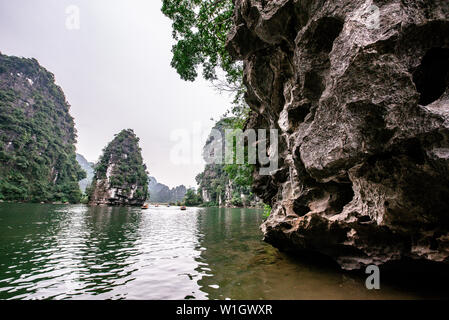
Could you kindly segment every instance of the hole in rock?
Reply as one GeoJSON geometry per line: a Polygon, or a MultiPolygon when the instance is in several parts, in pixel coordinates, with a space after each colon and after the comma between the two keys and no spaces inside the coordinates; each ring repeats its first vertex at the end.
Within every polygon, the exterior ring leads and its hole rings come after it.
{"type": "Polygon", "coordinates": [[[306,214],[310,211],[310,208],[308,206],[300,204],[299,201],[295,201],[293,205],[293,210],[296,214],[300,216],[304,216],[306,214]]]}
{"type": "Polygon", "coordinates": [[[288,114],[291,125],[295,128],[297,127],[297,124],[302,123],[305,119],[305,117],[309,114],[310,110],[310,104],[305,104],[293,109],[289,111],[289,114],[288,114]]]}
{"type": "Polygon", "coordinates": [[[424,57],[421,64],[413,74],[413,80],[420,95],[419,103],[425,106],[439,99],[445,91],[449,83],[449,49],[441,48],[433,48],[428,51],[424,57]]]}
{"type": "Polygon", "coordinates": [[[316,53],[321,52],[329,53],[332,49],[334,41],[340,33],[343,27],[343,22],[335,18],[331,17],[324,17],[318,21],[318,24],[313,34],[310,47],[312,51],[316,53]]]}
{"type": "Polygon", "coordinates": [[[425,162],[425,152],[422,147],[420,141],[417,139],[411,139],[405,143],[404,146],[405,150],[405,154],[410,158],[417,164],[422,166],[425,162]]]}
{"type": "Polygon", "coordinates": [[[306,91],[307,95],[310,99],[314,101],[319,99],[325,88],[322,77],[317,73],[313,71],[310,71],[305,74],[304,87],[305,92],[306,91]]]}
{"type": "Polygon", "coordinates": [[[335,211],[335,212],[339,213],[342,212],[343,208],[350,202],[351,202],[354,196],[354,192],[352,186],[353,185],[349,183],[345,183],[343,184],[338,184],[338,192],[334,198],[331,204],[335,211]]]}
{"type": "Polygon", "coordinates": [[[358,220],[358,222],[363,223],[370,222],[371,220],[371,218],[369,216],[365,215],[363,216],[361,216],[358,220]]]}

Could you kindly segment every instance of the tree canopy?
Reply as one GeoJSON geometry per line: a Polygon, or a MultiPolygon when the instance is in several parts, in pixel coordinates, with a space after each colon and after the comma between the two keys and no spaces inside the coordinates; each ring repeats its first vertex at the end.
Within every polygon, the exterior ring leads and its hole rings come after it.
{"type": "Polygon", "coordinates": [[[219,89],[238,92],[242,89],[242,68],[240,63],[233,61],[225,47],[227,34],[231,27],[234,5],[232,0],[163,0],[162,12],[172,20],[173,37],[176,42],[172,49],[173,56],[171,66],[176,69],[181,78],[188,81],[194,81],[198,76],[198,68],[202,67],[202,74],[205,79],[215,82],[219,89]]]}

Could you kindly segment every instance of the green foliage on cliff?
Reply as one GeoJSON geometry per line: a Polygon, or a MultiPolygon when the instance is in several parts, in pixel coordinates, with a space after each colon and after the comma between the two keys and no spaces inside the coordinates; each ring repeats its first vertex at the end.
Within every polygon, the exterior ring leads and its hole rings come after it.
{"type": "MultiPolygon", "coordinates": [[[[203,197],[203,201],[215,206],[226,204],[236,206],[242,206],[255,199],[252,193],[252,174],[254,166],[247,163],[241,164],[235,164],[234,160],[234,164],[214,164],[216,163],[207,164],[203,172],[197,175],[196,180],[199,186],[199,192],[203,197]],[[245,194],[245,200],[240,196],[245,194]]],[[[215,124],[214,128],[220,132],[223,139],[222,144],[223,163],[224,162],[225,148],[224,149],[226,134],[226,130],[232,131],[243,128],[243,123],[241,118],[237,117],[224,117],[215,124]]],[[[214,143],[212,135],[206,143],[204,152],[208,152],[208,145],[214,143]]],[[[235,160],[236,150],[236,146],[234,143],[233,151],[235,160]]],[[[245,151],[245,159],[247,157],[245,151]]]]}
{"type": "Polygon", "coordinates": [[[193,188],[189,188],[187,191],[185,196],[183,202],[186,206],[197,206],[201,204],[202,202],[202,200],[198,193],[193,188]]]}
{"type": "Polygon", "coordinates": [[[43,202],[57,201],[78,203],[82,195],[77,182],[86,176],[76,161],[75,151],[76,133],[73,119],[69,113],[69,106],[62,91],[54,82],[54,76],[39,65],[36,60],[11,57],[0,55],[0,186],[0,200],[43,202]]]}
{"type": "Polygon", "coordinates": [[[133,188],[135,191],[132,198],[145,200],[148,194],[148,180],[146,166],[143,161],[139,144],[139,139],[135,134],[131,128],[120,132],[103,150],[101,158],[95,168],[93,185],[86,190],[90,198],[95,190],[95,181],[98,180],[108,179],[109,183],[109,187],[122,189],[125,194],[129,194],[133,188]]]}
{"type": "Polygon", "coordinates": [[[264,204],[263,211],[263,218],[267,219],[270,216],[272,209],[270,205],[264,204]]]}
{"type": "MultiPolygon", "coordinates": [[[[244,155],[245,159],[243,164],[236,164],[236,145],[234,142],[233,147],[234,160],[233,163],[224,165],[224,170],[232,181],[237,185],[243,187],[251,187],[253,180],[252,175],[255,169],[254,165],[248,163],[248,153],[246,144],[245,149],[244,155]]],[[[231,129],[234,135],[236,131],[244,129],[244,124],[239,117],[233,117],[232,120],[228,124],[228,128],[226,129],[231,129]]],[[[231,134],[227,139],[232,139],[232,134],[231,134]]]]}

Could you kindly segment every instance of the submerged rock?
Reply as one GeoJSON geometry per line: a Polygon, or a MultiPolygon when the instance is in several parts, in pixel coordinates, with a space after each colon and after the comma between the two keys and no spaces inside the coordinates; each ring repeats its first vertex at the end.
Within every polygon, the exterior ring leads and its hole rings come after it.
{"type": "Polygon", "coordinates": [[[272,128],[280,130],[279,169],[268,176],[255,175],[255,193],[274,208],[262,228],[267,242],[286,250],[319,252],[331,257],[344,269],[357,269],[369,264],[378,264],[410,258],[449,263],[449,3],[445,1],[412,1],[390,0],[367,2],[363,0],[301,1],[285,0],[273,1],[235,0],[235,24],[228,37],[227,48],[235,58],[244,61],[244,81],[247,87],[246,100],[253,111],[248,128],[272,128]]]}
{"type": "Polygon", "coordinates": [[[141,156],[141,150],[138,144],[139,140],[131,129],[123,130],[109,143],[95,168],[94,179],[89,192],[89,203],[93,205],[133,205],[140,206],[145,202],[148,192],[148,187],[146,167],[141,156]]]}

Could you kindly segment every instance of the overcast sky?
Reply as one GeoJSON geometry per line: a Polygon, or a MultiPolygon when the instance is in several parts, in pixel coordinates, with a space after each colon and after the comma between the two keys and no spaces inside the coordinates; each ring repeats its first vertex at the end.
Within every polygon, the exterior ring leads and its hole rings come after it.
{"type": "Polygon", "coordinates": [[[183,163],[173,162],[170,155],[179,149],[180,141],[173,140],[181,131],[190,132],[201,129],[203,137],[196,136],[195,141],[183,140],[185,149],[194,151],[193,146],[203,146],[205,139],[204,134],[214,125],[210,118],[218,119],[229,107],[231,100],[229,96],[221,95],[206,81],[199,79],[194,83],[184,82],[170,66],[172,41],[171,32],[171,21],[160,12],[161,0],[0,0],[0,50],[3,54],[36,58],[46,69],[55,74],[57,84],[61,86],[71,106],[71,114],[74,118],[78,134],[77,151],[91,161],[96,161],[105,145],[122,129],[132,128],[140,139],[143,156],[151,174],[159,181],[172,187],[181,184],[196,186],[194,178],[203,169],[204,164],[190,158],[184,159],[183,163]],[[73,11],[65,12],[71,4],[79,8],[79,29],[74,28],[73,11]]]}

